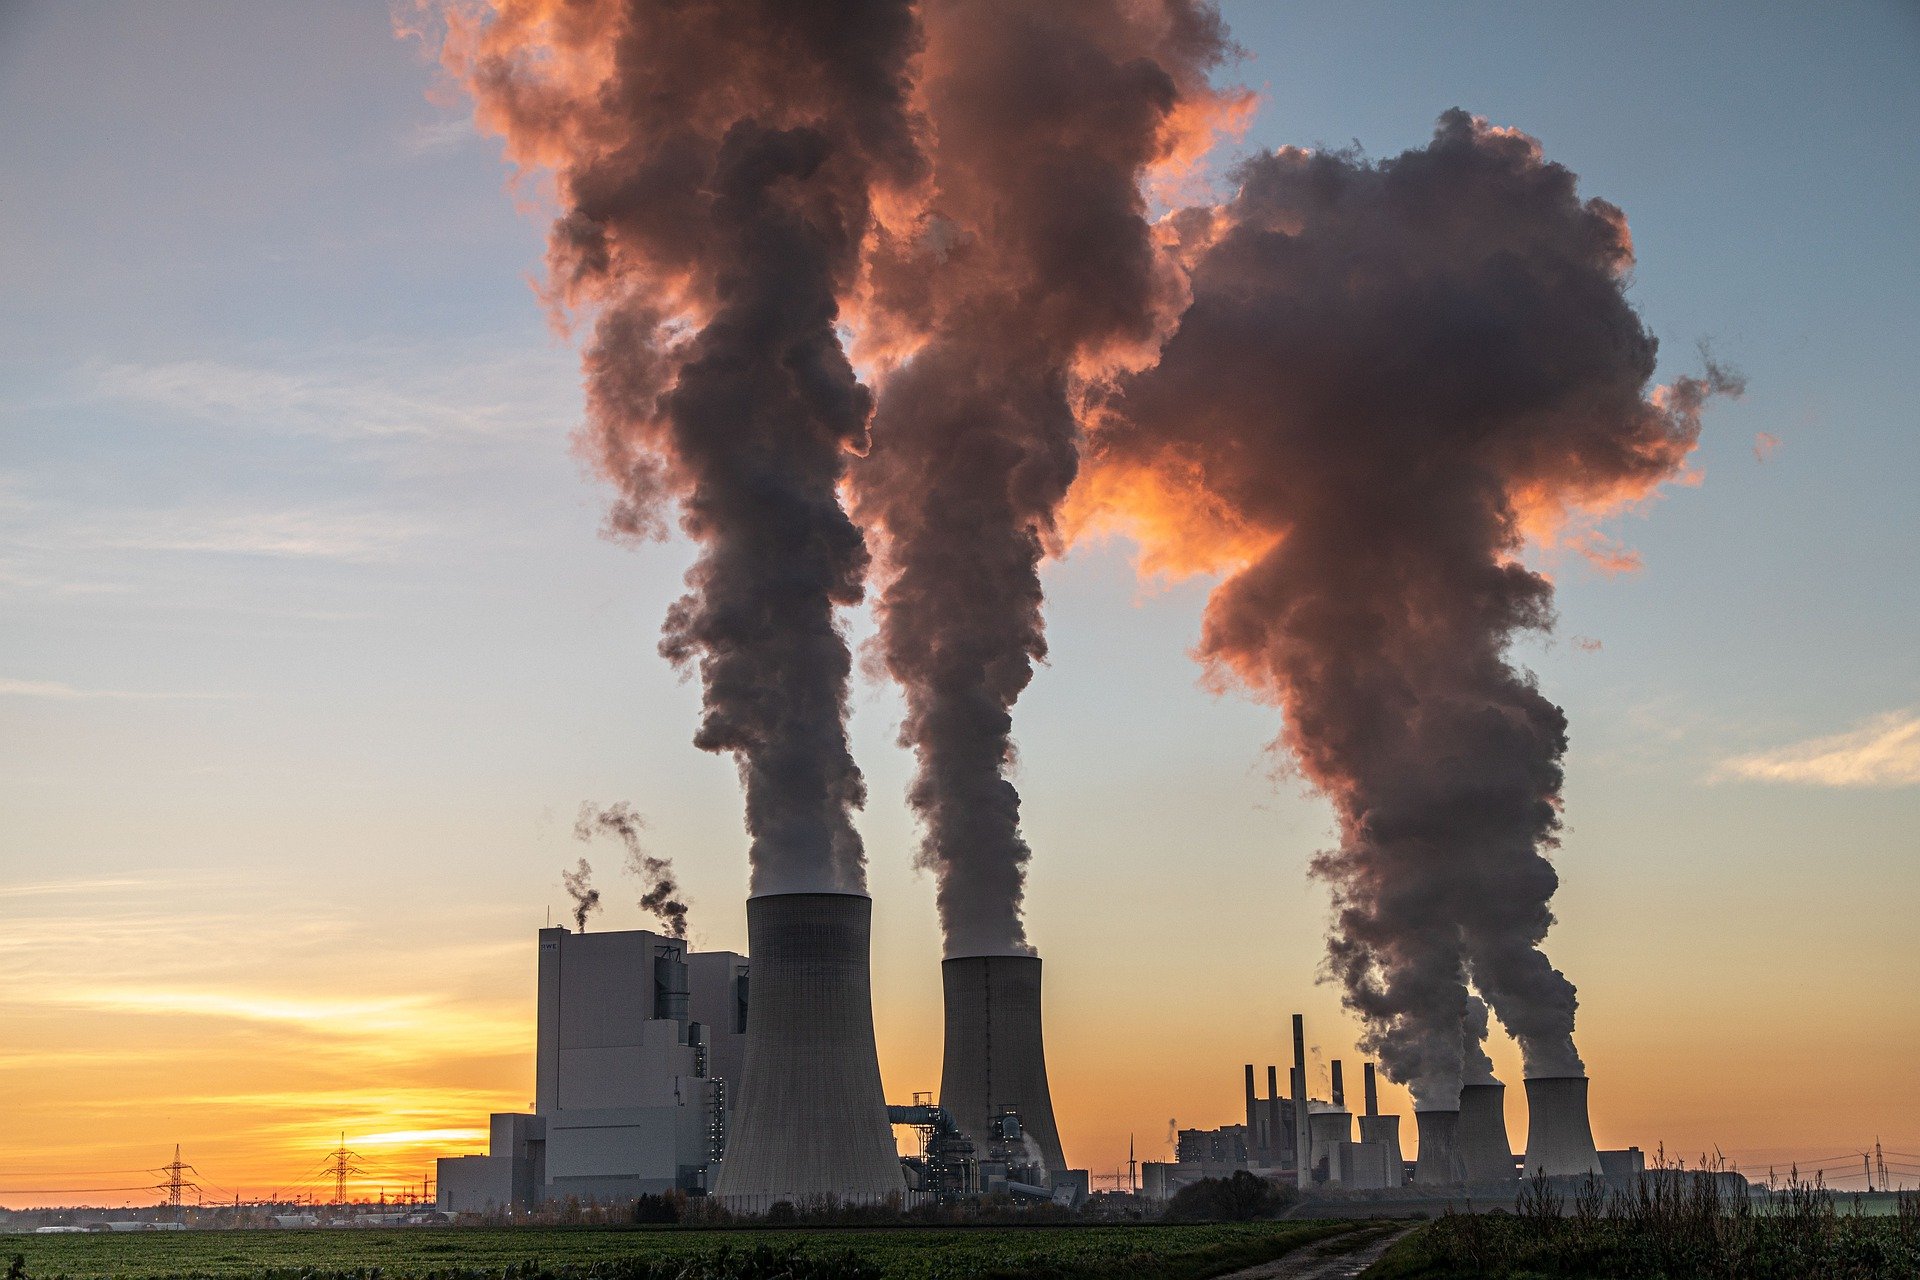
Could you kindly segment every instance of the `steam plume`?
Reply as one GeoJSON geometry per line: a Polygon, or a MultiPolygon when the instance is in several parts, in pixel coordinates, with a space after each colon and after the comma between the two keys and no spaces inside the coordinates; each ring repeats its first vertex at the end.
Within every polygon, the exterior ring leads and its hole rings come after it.
{"type": "Polygon", "coordinates": [[[589,885],[592,870],[588,861],[582,856],[574,870],[562,872],[562,884],[574,904],[573,915],[577,931],[584,933],[588,916],[593,912],[600,909],[600,892],[589,885]]]}
{"type": "Polygon", "coordinates": [[[1521,1045],[1528,1075],[1581,1074],[1574,1038],[1575,989],[1540,950],[1552,916],[1566,717],[1506,655],[1515,635],[1552,626],[1551,583],[1517,561],[1527,539],[1584,538],[1594,555],[1612,554],[1588,532],[1597,516],[1645,499],[1680,472],[1697,439],[1704,400],[1740,386],[1719,368],[1649,391],[1657,345],[1624,296],[1633,254],[1624,215],[1605,201],[1578,199],[1574,174],[1543,159],[1538,142],[1450,110],[1428,146],[1375,164],[1351,154],[1283,150],[1247,162],[1236,197],[1222,209],[1185,211],[1170,222],[1192,264],[1193,302],[1157,366],[1130,380],[1108,407],[1097,441],[1096,492],[1139,495],[1135,524],[1156,534],[1158,563],[1231,569],[1210,599],[1199,653],[1286,714],[1282,739],[1304,776],[1334,802],[1341,841],[1313,864],[1332,890],[1335,914],[1327,962],[1389,1075],[1427,1105],[1451,1105],[1463,1072],[1463,1011],[1470,981],[1521,1045]]]}
{"type": "Polygon", "coordinates": [[[647,854],[639,839],[645,821],[629,802],[618,802],[603,810],[590,801],[581,806],[574,830],[577,839],[590,842],[597,832],[619,837],[627,850],[626,869],[642,881],[643,893],[639,905],[658,919],[672,937],[682,939],[687,936],[687,906],[677,899],[678,890],[670,860],[647,854]]]}
{"type": "Polygon", "coordinates": [[[1195,0],[1084,0],[1036,5],[1025,0],[926,0],[922,101],[930,121],[931,193],[913,235],[882,241],[873,272],[877,327],[910,355],[884,381],[870,453],[854,471],[859,519],[885,532],[880,652],[907,697],[901,742],[917,750],[919,768],[909,796],[925,827],[919,863],[935,872],[947,955],[1031,954],[1020,915],[1029,850],[1020,830],[1020,798],[1007,776],[1014,762],[1011,710],[1045,653],[1039,561],[1056,542],[1056,513],[1079,465],[1078,388],[1151,350],[1183,300],[1178,273],[1155,244],[1140,183],[1150,167],[1188,162],[1232,103],[1209,90],[1205,75],[1227,48],[1213,7],[1195,0]]]}
{"type": "Polygon", "coordinates": [[[665,625],[661,654],[702,678],[705,710],[695,744],[734,756],[743,783],[754,892],[864,891],[864,852],[849,815],[864,802],[864,782],[849,753],[845,723],[850,657],[835,611],[860,599],[868,555],[837,494],[850,452],[864,449],[871,401],[846,358],[835,328],[872,226],[875,192],[914,184],[921,173],[904,88],[917,34],[907,0],[796,4],[776,0],[586,1],[498,0],[484,23],[452,16],[445,57],[475,96],[477,119],[506,139],[508,154],[525,169],[550,169],[563,212],[549,235],[547,288],[555,306],[592,311],[595,329],[584,359],[589,403],[583,448],[620,491],[609,521],[616,537],[659,535],[670,500],[701,552],[665,625]]]}

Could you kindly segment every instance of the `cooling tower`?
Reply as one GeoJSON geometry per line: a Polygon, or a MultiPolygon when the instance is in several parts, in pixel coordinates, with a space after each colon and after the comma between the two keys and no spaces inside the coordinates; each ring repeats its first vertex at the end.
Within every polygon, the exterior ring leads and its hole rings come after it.
{"type": "Polygon", "coordinates": [[[1388,1150],[1387,1163],[1388,1185],[1395,1188],[1405,1182],[1404,1158],[1399,1137],[1399,1116],[1373,1114],[1360,1117],[1359,1122],[1361,1142],[1383,1144],[1388,1150]]]}
{"type": "Polygon", "coordinates": [[[1007,1110],[1019,1111],[1025,1131],[1050,1175],[1067,1169],[1055,1121],[1046,1072],[1041,1018],[1041,960],[1035,956],[997,955],[949,958],[942,965],[945,1002],[945,1045],[940,1102],[984,1157],[989,1145],[989,1118],[1007,1110]]]}
{"type": "Polygon", "coordinates": [[[1460,1114],[1457,1110],[1431,1110],[1415,1112],[1419,1148],[1412,1181],[1417,1184],[1438,1185],[1458,1184],[1463,1181],[1455,1151],[1455,1141],[1460,1114]]]}
{"type": "Polygon", "coordinates": [[[761,1212],[780,1199],[802,1203],[832,1196],[846,1202],[871,1203],[904,1193],[905,1184],[888,1120],[877,1058],[870,994],[870,899],[862,894],[798,893],[754,897],[747,904],[752,1006],[747,1021],[743,1077],[732,1128],[713,1192],[731,1207],[761,1212]]]}
{"type": "Polygon", "coordinates": [[[1334,1109],[1330,1106],[1320,1109],[1323,1104],[1311,1103],[1309,1114],[1309,1164],[1316,1171],[1324,1161],[1328,1161],[1328,1177],[1332,1178],[1336,1172],[1330,1161],[1330,1154],[1335,1143],[1352,1141],[1352,1116],[1344,1108],[1334,1109]]]}
{"type": "Polygon", "coordinates": [[[1489,1183],[1515,1180],[1516,1172],[1508,1137],[1504,1113],[1504,1084],[1494,1083],[1463,1086],[1454,1148],[1466,1181],[1473,1183],[1489,1183]]]}
{"type": "Polygon", "coordinates": [[[1588,1114],[1588,1080],[1584,1077],[1529,1078],[1525,1082],[1529,1111],[1528,1136],[1525,1166],[1525,1176],[1576,1176],[1602,1173],[1588,1114]]]}

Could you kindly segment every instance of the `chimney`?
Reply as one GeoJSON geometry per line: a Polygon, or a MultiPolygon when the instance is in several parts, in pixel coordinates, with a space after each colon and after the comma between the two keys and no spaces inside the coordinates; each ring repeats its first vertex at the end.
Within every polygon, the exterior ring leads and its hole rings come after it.
{"type": "Polygon", "coordinates": [[[1417,1134],[1419,1147],[1412,1181],[1417,1184],[1434,1185],[1453,1185],[1462,1182],[1454,1147],[1460,1114],[1458,1110],[1422,1110],[1415,1113],[1417,1134]]]}
{"type": "Polygon", "coordinates": [[[1588,1080],[1584,1077],[1544,1077],[1525,1080],[1529,1114],[1525,1177],[1598,1175],[1602,1172],[1590,1123],[1588,1108],[1588,1080]]]}
{"type": "Polygon", "coordinates": [[[1280,1164],[1280,1153],[1286,1145],[1286,1138],[1281,1120],[1282,1114],[1277,1085],[1277,1068],[1270,1063],[1267,1068],[1267,1103],[1268,1161],[1270,1165],[1280,1164]]]}
{"type": "Polygon", "coordinates": [[[1256,1107],[1255,1078],[1255,1065],[1248,1063],[1244,1068],[1245,1113],[1249,1148],[1260,1145],[1261,1115],[1256,1107]]]}
{"type": "Polygon", "coordinates": [[[1517,1175],[1507,1132],[1504,1113],[1504,1084],[1494,1083],[1467,1085],[1462,1088],[1458,1123],[1454,1146],[1465,1180],[1471,1183],[1512,1182],[1517,1175]]]}
{"type": "Polygon", "coordinates": [[[1293,1014],[1292,1019],[1294,1062],[1292,1070],[1292,1086],[1294,1117],[1294,1137],[1297,1187],[1304,1191],[1311,1187],[1311,1168],[1309,1163],[1310,1137],[1308,1126],[1308,1110],[1305,1089],[1305,1044],[1303,1015],[1293,1014]]]}
{"type": "Polygon", "coordinates": [[[1375,1063],[1366,1060],[1363,1064],[1364,1116],[1374,1116],[1378,1115],[1378,1106],[1375,1063]]]}
{"type": "Polygon", "coordinates": [[[862,894],[798,893],[754,897],[746,903],[754,1005],[747,1023],[743,1076],[729,1140],[713,1192],[727,1206],[758,1213],[782,1198],[800,1203],[832,1196],[849,1203],[877,1203],[904,1192],[905,1186],[886,1111],[873,1029],[870,986],[871,899],[862,894]]]}
{"type": "Polygon", "coordinates": [[[1335,1058],[1331,1063],[1331,1086],[1332,1094],[1331,1101],[1334,1109],[1341,1109],[1345,1107],[1343,1076],[1343,1061],[1335,1058]]]}
{"type": "Polygon", "coordinates": [[[947,959],[942,966],[945,1001],[945,1045],[940,1102],[983,1156],[990,1144],[989,1122],[994,1115],[1010,1109],[1020,1113],[1023,1131],[1032,1139],[1050,1176],[1067,1168],[1051,1102],[1043,1045],[1041,990],[1042,962],[1037,956],[991,955],[947,959]]]}

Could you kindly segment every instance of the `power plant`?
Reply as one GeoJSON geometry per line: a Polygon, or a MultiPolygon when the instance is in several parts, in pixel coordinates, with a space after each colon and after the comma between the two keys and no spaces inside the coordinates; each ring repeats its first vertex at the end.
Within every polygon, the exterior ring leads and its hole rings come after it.
{"type": "MultiPolygon", "coordinates": [[[[528,1209],[559,1199],[612,1202],[668,1192],[710,1196],[734,1212],[764,1213],[777,1204],[908,1204],[995,1195],[1072,1205],[1088,1196],[1088,1173],[1067,1167],[1044,1056],[1041,959],[1027,954],[954,957],[942,963],[945,1039],[939,1092],[889,1106],[881,1082],[871,1000],[871,899],[860,893],[812,892],[759,895],[747,901],[749,955],[694,951],[685,940],[646,930],[589,933],[551,927],[539,931],[534,1109],[490,1117],[491,1154],[440,1159],[438,1206],[449,1213],[528,1209]],[[893,1125],[915,1129],[921,1149],[902,1157],[893,1125]]],[[[1243,1064],[1243,1122],[1214,1129],[1176,1129],[1174,1160],[1140,1165],[1142,1194],[1164,1200],[1195,1180],[1246,1170],[1317,1194],[1445,1197],[1469,1189],[1483,1197],[1513,1190],[1522,1164],[1510,1147],[1500,1082],[1465,1085],[1457,1109],[1415,1109],[1416,1160],[1403,1157],[1400,1116],[1380,1113],[1375,1063],[1362,1063],[1364,1107],[1357,1120],[1347,1104],[1345,1062],[1332,1060],[1326,1098],[1309,1096],[1304,1019],[1295,1014],[1286,1093],[1276,1064],[1243,1064]]],[[[1573,1076],[1528,1078],[1526,1177],[1630,1176],[1645,1168],[1638,1149],[1598,1152],[1587,1111],[1587,1079],[1573,1076]]]]}

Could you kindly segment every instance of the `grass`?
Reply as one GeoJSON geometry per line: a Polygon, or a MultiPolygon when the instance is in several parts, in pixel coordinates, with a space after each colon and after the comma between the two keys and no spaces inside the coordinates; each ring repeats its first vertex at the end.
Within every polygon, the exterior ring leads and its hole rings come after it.
{"type": "Polygon", "coordinates": [[[1900,1199],[1896,1214],[1877,1217],[1838,1213],[1833,1195],[1818,1185],[1796,1184],[1770,1208],[1759,1209],[1712,1174],[1674,1172],[1641,1180],[1634,1192],[1609,1194],[1594,1180],[1566,1195],[1548,1183],[1534,1183],[1523,1193],[1519,1214],[1448,1214],[1405,1237],[1365,1274],[1366,1280],[1592,1280],[1602,1277],[1632,1277],[1636,1280],[1801,1280],[1909,1280],[1920,1275],[1920,1195],[1900,1199]]]}
{"type": "Polygon", "coordinates": [[[941,1228],[808,1229],[736,1231],[665,1228],[455,1228],[399,1230],[313,1230],[0,1236],[0,1267],[17,1254],[28,1280],[92,1280],[98,1276],[131,1280],[250,1277],[278,1280],[545,1280],[729,1280],[733,1277],[805,1280],[1084,1280],[1199,1280],[1270,1260],[1306,1243],[1350,1229],[1346,1223],[1318,1221],[1215,1224],[941,1228]]]}

